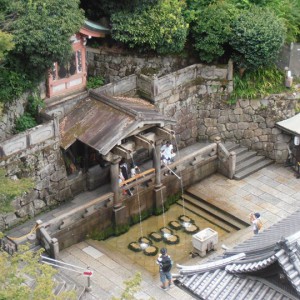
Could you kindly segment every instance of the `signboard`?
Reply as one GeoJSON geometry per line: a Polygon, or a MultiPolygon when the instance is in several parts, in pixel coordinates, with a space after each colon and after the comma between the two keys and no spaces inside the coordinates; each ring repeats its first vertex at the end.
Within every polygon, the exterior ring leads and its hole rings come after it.
{"type": "Polygon", "coordinates": [[[84,277],[85,276],[89,276],[90,278],[93,274],[93,271],[89,270],[87,270],[83,272],[84,277]]]}

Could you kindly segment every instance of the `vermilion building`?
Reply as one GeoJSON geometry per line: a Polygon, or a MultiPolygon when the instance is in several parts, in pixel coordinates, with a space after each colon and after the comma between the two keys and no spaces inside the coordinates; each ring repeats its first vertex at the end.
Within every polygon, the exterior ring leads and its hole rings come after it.
{"type": "Polygon", "coordinates": [[[51,97],[71,92],[75,90],[79,90],[85,88],[86,84],[87,75],[86,58],[86,49],[85,47],[87,39],[93,37],[105,37],[105,35],[109,33],[109,29],[106,28],[97,23],[86,20],[84,26],[80,29],[79,33],[73,35],[71,38],[73,53],[71,60],[69,62],[62,64],[55,62],[49,72],[49,75],[47,81],[47,97],[51,97]]]}

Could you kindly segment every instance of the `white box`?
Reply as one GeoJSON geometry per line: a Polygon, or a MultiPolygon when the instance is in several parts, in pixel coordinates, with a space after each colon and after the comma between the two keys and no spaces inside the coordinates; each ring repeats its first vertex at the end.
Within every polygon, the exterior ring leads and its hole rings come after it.
{"type": "Polygon", "coordinates": [[[199,253],[202,258],[206,255],[207,251],[213,250],[215,249],[218,242],[218,233],[212,229],[210,228],[206,228],[197,233],[192,236],[192,242],[193,246],[199,253]]]}

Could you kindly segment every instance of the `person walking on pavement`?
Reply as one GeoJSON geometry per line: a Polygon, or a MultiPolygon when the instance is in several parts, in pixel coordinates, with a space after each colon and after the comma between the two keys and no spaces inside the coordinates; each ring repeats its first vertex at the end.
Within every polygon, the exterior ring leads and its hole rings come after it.
{"type": "Polygon", "coordinates": [[[162,284],[161,287],[164,291],[165,290],[172,286],[172,276],[170,272],[172,267],[173,263],[170,256],[167,254],[167,250],[166,248],[162,248],[156,262],[159,266],[160,280],[162,284]]]}
{"type": "Polygon", "coordinates": [[[258,233],[262,226],[262,223],[260,217],[260,213],[250,213],[250,221],[252,225],[253,223],[253,232],[254,234],[258,234],[258,233]]]}

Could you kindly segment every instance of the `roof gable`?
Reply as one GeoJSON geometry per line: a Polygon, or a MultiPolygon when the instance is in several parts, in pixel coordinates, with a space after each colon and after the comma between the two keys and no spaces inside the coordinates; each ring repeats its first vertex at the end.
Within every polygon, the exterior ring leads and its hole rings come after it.
{"type": "Polygon", "coordinates": [[[179,266],[182,277],[178,279],[182,286],[190,292],[201,299],[224,299],[228,300],[233,299],[299,299],[300,295],[300,211],[297,212],[282,220],[259,234],[254,236],[245,242],[224,253],[224,256],[215,259],[207,263],[195,266],[179,266]],[[274,265],[278,270],[275,276],[270,276],[269,268],[274,265]],[[281,283],[285,280],[288,284],[281,283]],[[241,255],[240,259],[237,255],[241,255]]]}
{"type": "Polygon", "coordinates": [[[168,124],[173,124],[176,122],[171,118],[167,117],[158,112],[154,105],[140,98],[118,97],[110,97],[91,92],[89,96],[78,103],[65,117],[60,120],[60,125],[61,145],[65,150],[72,145],[77,139],[82,142],[97,150],[100,154],[105,155],[115,146],[121,144],[121,140],[135,133],[137,129],[142,130],[143,127],[149,125],[162,127],[168,124]]]}

